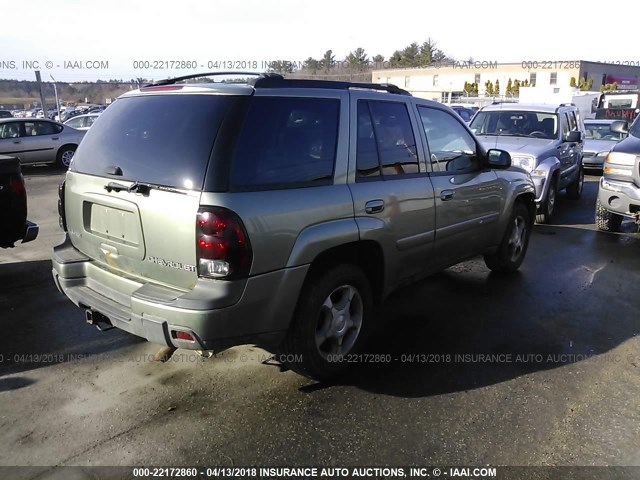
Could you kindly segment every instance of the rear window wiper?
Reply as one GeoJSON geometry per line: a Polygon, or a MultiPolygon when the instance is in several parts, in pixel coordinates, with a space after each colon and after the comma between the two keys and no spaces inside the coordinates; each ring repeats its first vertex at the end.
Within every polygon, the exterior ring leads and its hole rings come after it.
{"type": "Polygon", "coordinates": [[[182,194],[186,193],[177,189],[169,187],[147,183],[135,182],[129,187],[116,182],[110,182],[103,187],[109,192],[114,191],[116,192],[125,191],[129,193],[138,193],[146,196],[149,195],[150,190],[155,189],[168,192],[182,194]]]}

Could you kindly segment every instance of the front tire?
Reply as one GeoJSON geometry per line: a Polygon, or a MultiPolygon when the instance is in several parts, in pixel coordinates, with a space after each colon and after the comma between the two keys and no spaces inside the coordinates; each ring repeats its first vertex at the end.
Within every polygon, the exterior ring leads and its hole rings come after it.
{"type": "Polygon", "coordinates": [[[609,232],[619,232],[623,218],[623,216],[612,212],[603,207],[598,197],[596,202],[595,217],[595,222],[598,229],[602,231],[609,232]]]}
{"type": "Polygon", "coordinates": [[[347,366],[347,356],[352,356],[362,351],[371,325],[372,307],[372,295],[369,281],[361,269],[354,265],[346,264],[332,267],[319,274],[313,275],[306,281],[300,294],[293,320],[285,339],[279,350],[281,362],[297,373],[320,381],[332,379],[344,372],[347,366]]]}
{"type": "Polygon", "coordinates": [[[543,204],[540,208],[536,216],[537,223],[541,224],[545,224],[550,223],[555,212],[556,205],[557,201],[557,180],[555,176],[552,178],[547,197],[543,204]]]}
{"type": "Polygon", "coordinates": [[[69,168],[71,161],[75,153],[77,147],[73,145],[68,145],[63,147],[58,151],[57,158],[57,162],[60,167],[67,169],[69,168]]]}
{"type": "Polygon", "coordinates": [[[524,204],[517,202],[514,207],[508,223],[506,232],[498,249],[494,254],[484,256],[484,260],[487,267],[493,271],[504,273],[511,273],[517,271],[525,257],[530,237],[532,224],[529,211],[524,204]]]}

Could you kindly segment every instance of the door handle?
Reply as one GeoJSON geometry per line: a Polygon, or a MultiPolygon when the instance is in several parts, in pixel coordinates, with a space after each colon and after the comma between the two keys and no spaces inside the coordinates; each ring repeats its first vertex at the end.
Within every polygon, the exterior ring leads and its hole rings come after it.
{"type": "Polygon", "coordinates": [[[17,141],[13,141],[13,144],[19,144],[22,142],[18,140],[17,141]]]}
{"type": "Polygon", "coordinates": [[[59,137],[52,137],[51,139],[52,141],[59,140],[59,137]]]}
{"type": "Polygon", "coordinates": [[[366,202],[365,207],[365,212],[368,214],[381,213],[384,209],[384,204],[383,200],[373,200],[366,202]]]}
{"type": "Polygon", "coordinates": [[[447,201],[453,199],[454,195],[455,192],[452,190],[442,190],[440,196],[441,200],[443,201],[447,201]]]}

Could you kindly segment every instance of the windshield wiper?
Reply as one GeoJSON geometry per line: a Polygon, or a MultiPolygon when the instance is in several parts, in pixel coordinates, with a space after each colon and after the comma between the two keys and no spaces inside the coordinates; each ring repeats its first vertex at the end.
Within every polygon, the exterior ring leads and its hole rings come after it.
{"type": "Polygon", "coordinates": [[[138,193],[143,195],[148,196],[151,189],[155,189],[168,192],[182,194],[186,193],[177,189],[169,187],[147,183],[135,182],[129,187],[116,182],[109,182],[104,188],[109,192],[113,191],[117,192],[121,191],[125,191],[129,193],[138,193]]]}

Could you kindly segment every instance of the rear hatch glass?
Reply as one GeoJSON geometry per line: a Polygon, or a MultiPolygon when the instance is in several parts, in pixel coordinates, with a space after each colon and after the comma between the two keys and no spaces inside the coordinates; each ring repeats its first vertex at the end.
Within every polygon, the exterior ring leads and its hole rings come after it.
{"type": "Polygon", "coordinates": [[[76,153],[70,169],[76,172],[178,188],[201,190],[203,184],[211,151],[219,128],[225,116],[238,97],[226,95],[203,95],[176,94],[170,95],[143,95],[119,99],[104,112],[85,136],[76,153]],[[122,171],[121,175],[108,174],[117,170],[122,171]]]}

